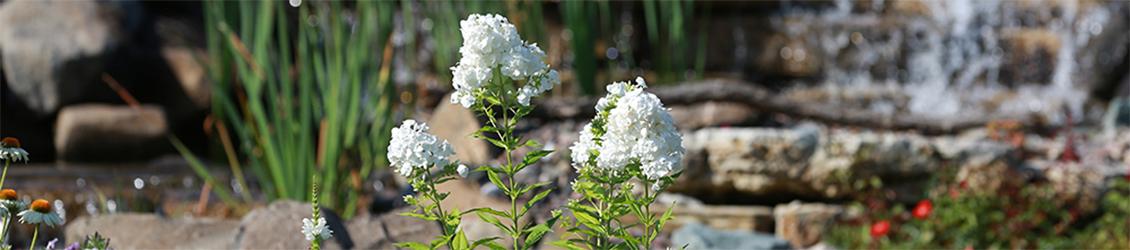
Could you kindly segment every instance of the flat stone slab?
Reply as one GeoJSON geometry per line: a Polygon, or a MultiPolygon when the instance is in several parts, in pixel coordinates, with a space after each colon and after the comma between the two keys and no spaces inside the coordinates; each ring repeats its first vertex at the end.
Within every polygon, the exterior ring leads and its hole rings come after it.
{"type": "Polygon", "coordinates": [[[65,238],[71,243],[82,239],[87,235],[97,232],[111,240],[111,245],[116,249],[231,249],[236,246],[235,237],[239,229],[239,221],[202,218],[166,218],[153,214],[131,213],[79,217],[67,224],[65,231],[65,238]]]}

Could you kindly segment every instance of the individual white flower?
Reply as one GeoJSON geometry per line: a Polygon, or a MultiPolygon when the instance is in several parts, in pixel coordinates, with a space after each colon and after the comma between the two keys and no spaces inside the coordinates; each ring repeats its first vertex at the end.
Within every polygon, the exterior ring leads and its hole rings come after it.
{"type": "Polygon", "coordinates": [[[18,139],[11,137],[4,137],[0,142],[0,160],[17,161],[22,161],[26,162],[29,160],[28,155],[29,153],[23,149],[22,150],[20,142],[18,139]]]}
{"type": "Polygon", "coordinates": [[[293,7],[299,7],[301,5],[302,1],[303,0],[288,0],[289,5],[293,7]]]}
{"type": "Polygon", "coordinates": [[[28,224],[41,224],[53,227],[63,224],[63,219],[53,209],[51,205],[48,201],[42,199],[38,199],[33,201],[29,209],[19,213],[21,223],[28,224]]]}
{"type": "Polygon", "coordinates": [[[328,228],[325,218],[318,218],[315,220],[308,218],[303,218],[302,223],[302,231],[307,241],[314,241],[315,239],[324,240],[329,239],[332,235],[333,231],[328,228]]]}
{"type": "Polygon", "coordinates": [[[442,140],[433,135],[428,133],[429,127],[423,123],[419,123],[414,120],[405,120],[400,127],[392,128],[392,135],[387,154],[390,164],[395,167],[396,172],[406,177],[412,177],[425,171],[430,167],[447,165],[454,152],[451,146],[446,140],[442,140]]]}
{"type": "Polygon", "coordinates": [[[460,22],[463,43],[459,50],[461,58],[455,66],[451,68],[453,77],[452,82],[455,91],[450,101],[470,108],[475,102],[475,95],[491,81],[493,72],[497,69],[500,74],[515,80],[522,80],[526,82],[517,93],[520,104],[528,106],[530,99],[551,89],[560,82],[557,72],[551,69],[545,62],[546,53],[535,44],[529,44],[521,40],[515,27],[505,17],[494,14],[471,14],[467,19],[460,22]]]}
{"type": "Polygon", "coordinates": [[[606,88],[608,94],[597,103],[598,116],[593,119],[601,121],[603,134],[598,138],[593,133],[592,122],[581,131],[580,139],[572,146],[574,166],[580,168],[594,166],[607,171],[615,172],[632,163],[639,163],[642,171],[648,179],[655,180],[681,171],[681,161],[685,150],[682,145],[682,138],[675,127],[673,119],[658,98],[653,94],[643,91],[646,85],[642,78],[637,78],[635,85],[624,82],[613,83],[606,88]],[[591,152],[598,152],[594,164],[591,152]]]}
{"type": "Polygon", "coordinates": [[[469,167],[463,164],[461,164],[457,167],[457,171],[458,175],[464,178],[465,178],[468,176],[470,169],[469,171],[469,167]]]}

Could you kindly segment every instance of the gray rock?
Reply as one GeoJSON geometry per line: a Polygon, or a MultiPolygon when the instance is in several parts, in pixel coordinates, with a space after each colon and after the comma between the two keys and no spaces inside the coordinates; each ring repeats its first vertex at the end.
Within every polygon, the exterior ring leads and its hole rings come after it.
{"type": "Polygon", "coordinates": [[[445,96],[435,110],[428,122],[432,133],[438,137],[446,140],[451,143],[455,151],[457,159],[463,162],[472,163],[486,163],[490,158],[490,152],[488,146],[485,141],[471,137],[472,133],[476,132],[481,128],[478,120],[473,112],[459,105],[448,102],[450,96],[445,96]]]}
{"type": "Polygon", "coordinates": [[[347,223],[346,227],[354,239],[356,249],[395,249],[394,244],[402,242],[429,242],[442,234],[440,226],[435,223],[427,222],[414,218],[399,215],[400,213],[411,211],[406,208],[392,211],[376,217],[366,216],[352,219],[347,223]]]}
{"type": "MultiPolygon", "coordinates": [[[[311,204],[294,201],[276,201],[266,207],[253,210],[242,219],[237,236],[236,248],[241,249],[304,249],[309,247],[309,243],[305,239],[301,232],[301,219],[311,217],[311,204]]],[[[350,235],[351,235],[339,217],[329,209],[322,209],[322,216],[326,219],[328,227],[333,231],[333,237],[324,244],[323,249],[349,249],[355,246],[350,235]]]]}
{"type": "MultiPolygon", "coordinates": [[[[725,230],[768,232],[772,232],[773,219],[773,213],[772,208],[763,206],[746,206],[714,205],[684,206],[680,205],[672,209],[673,218],[669,223],[672,228],[677,228],[682,225],[701,224],[713,228],[725,230]]],[[[666,210],[653,209],[653,212],[663,212],[666,210]]]]}
{"type": "Polygon", "coordinates": [[[34,112],[40,116],[51,114],[63,105],[77,101],[92,90],[105,87],[98,79],[107,58],[126,36],[127,3],[121,2],[86,1],[50,1],[16,0],[0,5],[0,54],[6,79],[12,92],[34,112]]]}
{"type": "Polygon", "coordinates": [[[1130,97],[1117,97],[1110,101],[1107,110],[1102,119],[1103,132],[1108,136],[1113,136],[1117,134],[1119,128],[1130,127],[1130,97]]]}
{"type": "Polygon", "coordinates": [[[670,107],[670,113],[675,122],[680,129],[695,129],[705,127],[732,125],[740,124],[752,119],[756,114],[751,107],[742,104],[723,102],[707,102],[690,105],[679,105],[670,107]]]}
{"type": "Polygon", "coordinates": [[[143,105],[138,109],[123,105],[119,106],[99,104],[85,104],[65,107],[60,112],[56,123],[55,142],[57,158],[68,161],[123,161],[148,159],[170,151],[167,140],[168,126],[164,112],[161,108],[149,105],[143,105]]]}
{"type": "Polygon", "coordinates": [[[775,207],[773,212],[775,219],[776,235],[788,241],[796,248],[804,248],[811,247],[821,242],[823,238],[823,233],[829,228],[836,218],[842,214],[844,209],[839,206],[823,204],[805,204],[795,201],[791,203],[775,207]]]}
{"type": "Polygon", "coordinates": [[[72,242],[80,240],[86,236],[97,232],[110,239],[111,245],[117,249],[233,249],[236,245],[235,236],[239,229],[239,222],[232,220],[224,220],[193,218],[170,219],[151,214],[141,214],[127,213],[106,215],[80,217],[68,223],[65,230],[65,238],[72,242]]]}
{"type": "Polygon", "coordinates": [[[686,168],[682,180],[672,186],[671,191],[688,193],[718,195],[722,192],[759,196],[772,195],[794,195],[835,198],[847,195],[850,190],[845,186],[852,182],[850,178],[876,176],[893,180],[904,180],[925,175],[941,165],[929,139],[913,134],[882,132],[860,132],[825,129],[813,126],[801,126],[793,129],[737,128],[703,129],[684,136],[684,144],[687,149],[686,168]]]}
{"type": "Polygon", "coordinates": [[[675,231],[672,236],[672,246],[677,248],[685,246],[689,249],[699,249],[703,250],[718,249],[722,250],[741,249],[789,249],[789,243],[771,235],[753,232],[731,231],[723,231],[714,229],[698,224],[688,224],[675,231]]]}

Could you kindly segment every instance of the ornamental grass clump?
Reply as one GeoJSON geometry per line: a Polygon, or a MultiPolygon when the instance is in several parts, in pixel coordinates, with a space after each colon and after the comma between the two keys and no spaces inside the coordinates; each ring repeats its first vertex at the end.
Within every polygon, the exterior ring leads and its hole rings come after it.
{"type": "Polygon", "coordinates": [[[568,207],[575,219],[569,226],[569,231],[577,233],[579,237],[558,242],[559,246],[570,248],[605,249],[649,249],[664,225],[671,217],[671,210],[658,217],[649,210],[659,193],[670,185],[681,172],[681,163],[684,153],[681,136],[676,129],[672,118],[656,95],[643,91],[648,87],[642,78],[637,78],[635,83],[619,82],[607,86],[607,95],[599,100],[596,106],[597,116],[582,129],[579,140],[571,147],[573,164],[580,176],[573,182],[573,189],[580,197],[569,202],[568,207]],[[638,218],[638,224],[625,222],[620,219],[628,214],[638,218]],[[633,233],[634,228],[642,231],[639,235],[633,233]]]}

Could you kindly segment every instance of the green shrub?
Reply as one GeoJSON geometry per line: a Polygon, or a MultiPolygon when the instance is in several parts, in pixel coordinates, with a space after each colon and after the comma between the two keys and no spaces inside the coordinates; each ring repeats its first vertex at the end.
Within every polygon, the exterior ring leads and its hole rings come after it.
{"type": "MultiPolygon", "coordinates": [[[[928,197],[934,208],[925,218],[917,218],[911,214],[913,209],[869,196],[852,205],[859,211],[868,211],[862,217],[840,222],[829,231],[826,239],[834,245],[848,249],[867,248],[902,249],[968,248],[983,249],[1083,248],[1094,249],[1124,249],[1130,245],[1130,183],[1120,178],[1112,182],[1094,217],[1088,217],[1085,202],[1067,202],[1056,198],[1049,183],[1023,181],[1015,182],[1003,182],[997,190],[978,190],[967,188],[963,182],[943,184],[935,187],[928,197]],[[884,235],[874,236],[869,228],[878,221],[890,221],[890,231],[884,235]]],[[[1013,176],[1007,176],[1000,179],[1020,179],[1013,176]]],[[[938,179],[946,179],[944,174],[938,179]]]]}

